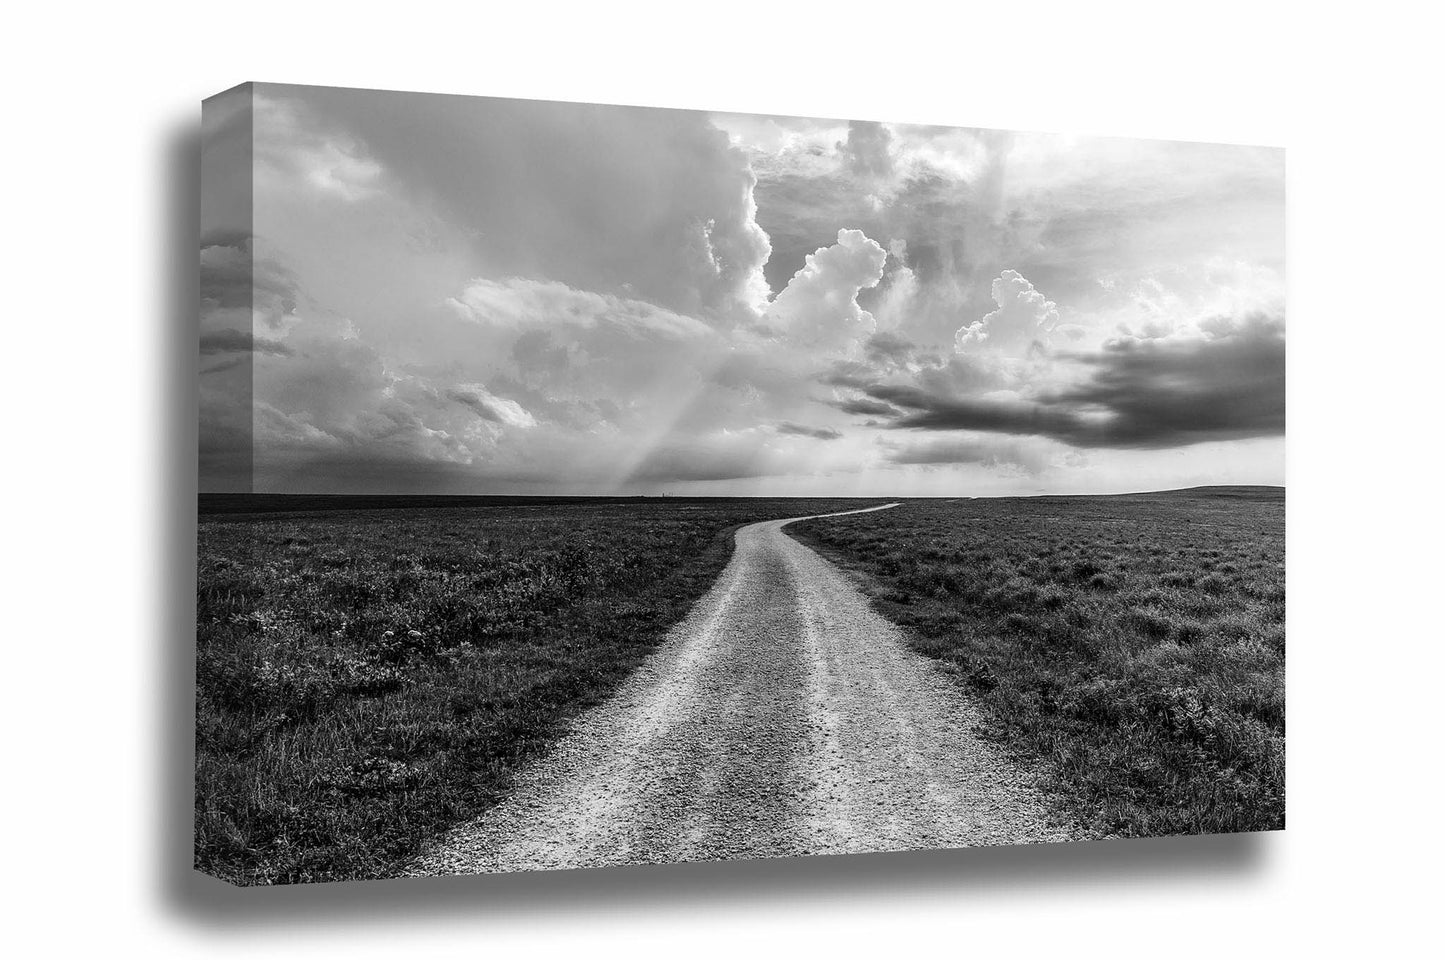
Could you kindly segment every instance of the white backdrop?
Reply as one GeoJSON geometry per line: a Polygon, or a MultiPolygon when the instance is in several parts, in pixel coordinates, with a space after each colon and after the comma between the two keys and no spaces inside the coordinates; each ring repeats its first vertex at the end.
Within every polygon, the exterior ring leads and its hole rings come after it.
{"type": "Polygon", "coordinates": [[[593,955],[943,951],[1014,956],[1249,955],[1309,950],[1408,952],[1438,894],[1438,743],[1439,410],[1441,159],[1437,30],[1406,4],[1371,3],[1353,17],[1265,4],[890,3],[532,4],[512,10],[410,0],[404,3],[142,3],[9,10],[4,64],[6,315],[5,679],[7,940],[21,952],[267,955],[457,955],[550,949],[593,955]],[[194,139],[202,96],[250,79],[1282,145],[1289,149],[1290,393],[1289,397],[1290,829],[1283,835],[568,875],[252,892],[187,881],[166,865],[184,854],[187,721],[181,650],[191,601],[193,340],[185,323],[194,295],[194,139]]]}

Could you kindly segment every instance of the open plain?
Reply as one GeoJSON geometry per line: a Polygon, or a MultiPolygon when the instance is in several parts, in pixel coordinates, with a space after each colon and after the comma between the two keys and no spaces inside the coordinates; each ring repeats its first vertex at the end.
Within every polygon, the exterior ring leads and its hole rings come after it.
{"type": "Polygon", "coordinates": [[[1133,496],[922,500],[213,498],[201,520],[198,596],[197,866],[240,884],[912,849],[1123,836],[1273,829],[1283,826],[1284,686],[1283,492],[1275,488],[1208,488],[1133,496]]]}

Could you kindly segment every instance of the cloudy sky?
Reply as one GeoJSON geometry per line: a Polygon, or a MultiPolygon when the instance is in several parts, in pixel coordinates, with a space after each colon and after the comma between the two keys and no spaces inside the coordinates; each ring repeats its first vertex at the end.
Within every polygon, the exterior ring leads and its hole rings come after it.
{"type": "Polygon", "coordinates": [[[331,492],[971,495],[1142,490],[1204,483],[1284,483],[1284,155],[1277,149],[257,84],[208,102],[203,183],[201,378],[202,489],[331,492]],[[252,170],[250,205],[215,198],[238,177],[227,165],[252,170]]]}

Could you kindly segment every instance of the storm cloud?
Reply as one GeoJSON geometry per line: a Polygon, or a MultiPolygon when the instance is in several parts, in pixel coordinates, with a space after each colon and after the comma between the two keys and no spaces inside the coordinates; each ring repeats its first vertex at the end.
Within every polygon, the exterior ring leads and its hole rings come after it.
{"type": "Polygon", "coordinates": [[[1281,151],[892,124],[253,84],[221,139],[253,132],[247,214],[207,223],[201,252],[201,441],[203,489],[425,491],[458,493],[975,494],[1127,488],[1137,483],[1283,481],[1284,379],[1283,167],[1281,151]]]}
{"type": "Polygon", "coordinates": [[[1122,338],[1106,342],[1100,352],[1063,357],[1087,367],[1091,374],[1080,384],[1022,400],[940,395],[914,385],[875,383],[862,387],[867,397],[902,409],[888,424],[893,429],[934,430],[965,430],[1048,437],[1076,447],[1163,449],[1205,442],[1283,434],[1285,425],[1285,358],[1283,322],[1277,318],[1253,314],[1238,321],[1216,318],[1206,325],[1211,332],[1201,337],[1149,339],[1122,338]]]}
{"type": "Polygon", "coordinates": [[[845,413],[862,416],[896,417],[901,415],[900,411],[890,404],[875,400],[864,398],[855,398],[833,402],[833,406],[845,413]]]}

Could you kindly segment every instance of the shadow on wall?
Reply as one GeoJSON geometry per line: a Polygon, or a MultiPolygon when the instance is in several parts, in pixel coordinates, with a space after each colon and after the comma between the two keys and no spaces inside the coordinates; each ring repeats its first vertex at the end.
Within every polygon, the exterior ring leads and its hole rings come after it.
{"type": "Polygon", "coordinates": [[[155,515],[161,519],[162,546],[157,577],[160,642],[156,644],[158,692],[152,703],[160,779],[156,793],[157,881],[164,904],[183,910],[193,883],[201,878],[191,871],[191,840],[193,813],[195,601],[197,470],[200,171],[201,137],[198,109],[194,117],[176,123],[163,143],[159,177],[164,185],[167,207],[158,261],[162,266],[163,311],[155,328],[157,355],[164,358],[159,408],[167,419],[161,426],[163,450],[155,515]]]}
{"type": "Polygon", "coordinates": [[[508,920],[544,917],[555,922],[558,911],[615,913],[619,908],[663,912],[752,905],[863,902],[923,896],[986,894],[1105,884],[1122,888],[1152,886],[1168,881],[1236,884],[1260,873],[1271,845],[1264,835],[1230,835],[832,857],[612,868],[601,870],[239,889],[191,870],[195,604],[198,252],[200,135],[198,120],[176,125],[165,145],[162,177],[169,191],[163,283],[167,302],[155,349],[167,360],[161,408],[167,412],[165,458],[157,514],[164,518],[163,567],[158,577],[163,644],[158,645],[160,694],[153,704],[160,772],[155,884],[163,910],[182,922],[219,929],[273,928],[279,924],[318,926],[473,915],[508,920]]]}
{"type": "MultiPolygon", "coordinates": [[[[764,910],[824,903],[839,909],[884,901],[943,897],[1023,896],[1051,889],[1109,886],[1121,891],[1157,888],[1168,881],[1236,885],[1258,874],[1268,858],[1268,834],[1243,834],[862,855],[628,867],[490,876],[431,878],[240,889],[202,875],[174,876],[167,885],[165,908],[186,923],[219,931],[272,930],[281,925],[354,929],[358,923],[477,918],[501,923],[528,921],[555,924],[559,919],[632,913],[689,914],[742,907],[764,910]]],[[[188,844],[189,836],[177,830],[177,846],[188,844]]]]}

